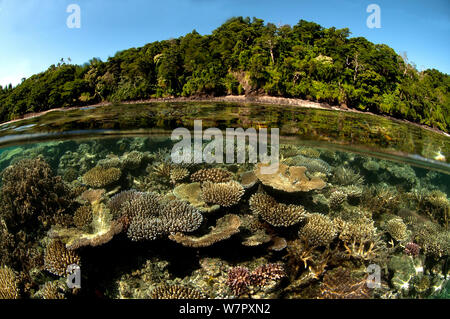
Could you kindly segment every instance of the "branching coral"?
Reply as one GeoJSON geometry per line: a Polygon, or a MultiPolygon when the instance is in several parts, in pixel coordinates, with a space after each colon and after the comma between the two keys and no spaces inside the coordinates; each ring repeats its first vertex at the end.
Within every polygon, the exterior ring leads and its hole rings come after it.
{"type": "Polygon", "coordinates": [[[392,237],[393,238],[398,241],[402,241],[406,239],[408,235],[407,232],[407,227],[406,225],[401,218],[393,218],[386,223],[386,229],[388,232],[392,237]]]}
{"type": "Polygon", "coordinates": [[[66,211],[71,209],[72,202],[68,188],[64,184],[59,176],[54,176],[49,165],[40,158],[34,159],[24,159],[13,165],[6,168],[2,173],[1,204],[0,213],[4,218],[10,229],[17,227],[21,229],[28,227],[34,228],[38,219],[46,222],[54,216],[59,215],[66,211]]]}
{"type": "Polygon", "coordinates": [[[185,246],[192,247],[205,247],[210,246],[215,243],[229,238],[233,235],[239,232],[239,227],[241,224],[240,218],[236,215],[229,214],[221,218],[217,221],[216,226],[211,229],[210,232],[200,237],[190,236],[180,233],[171,234],[169,238],[185,246]]]}
{"type": "Polygon", "coordinates": [[[305,173],[306,173],[307,168],[303,166],[289,166],[280,163],[277,170],[274,172],[265,172],[264,169],[268,169],[268,165],[260,163],[258,163],[255,167],[254,173],[262,183],[275,189],[287,192],[306,192],[311,190],[324,188],[326,184],[323,180],[317,177],[308,178],[305,173]]]}
{"type": "Polygon", "coordinates": [[[43,299],[48,299],[52,300],[57,299],[66,299],[66,298],[61,288],[62,288],[60,282],[56,281],[51,281],[45,283],[42,289],[42,295],[43,299]]]}
{"type": "Polygon", "coordinates": [[[220,168],[210,168],[208,169],[201,169],[191,175],[191,180],[194,182],[205,182],[207,181],[215,183],[223,183],[227,182],[231,180],[232,176],[231,172],[228,171],[220,168]]]}
{"type": "Polygon", "coordinates": [[[248,287],[251,283],[251,275],[248,269],[244,267],[237,266],[230,269],[228,273],[228,276],[226,284],[230,288],[234,295],[239,296],[247,292],[248,291],[248,287]]]}
{"type": "Polygon", "coordinates": [[[338,190],[336,191],[334,191],[330,196],[329,200],[329,204],[331,209],[339,209],[346,200],[347,199],[347,195],[343,192],[338,190]]]}
{"type": "Polygon", "coordinates": [[[319,246],[325,246],[329,244],[336,237],[337,233],[337,229],[335,225],[332,220],[328,217],[321,214],[315,213],[308,216],[306,225],[302,227],[299,231],[299,237],[310,246],[314,247],[319,246]]]}
{"type": "Polygon", "coordinates": [[[202,198],[206,203],[210,203],[219,205],[225,207],[229,207],[237,204],[240,200],[244,193],[244,189],[238,182],[234,181],[230,181],[225,183],[215,183],[207,182],[203,183],[202,188],[202,198]]]}
{"type": "Polygon", "coordinates": [[[72,250],[68,250],[64,244],[60,240],[54,239],[47,245],[45,252],[44,262],[46,270],[54,274],[59,276],[63,276],[67,275],[68,266],[73,264],[80,265],[80,258],[76,252],[72,250]]]}
{"type": "Polygon", "coordinates": [[[340,166],[334,172],[333,177],[332,179],[333,183],[344,186],[351,185],[360,185],[364,182],[364,178],[358,173],[354,172],[351,168],[340,166]]]}
{"type": "Polygon", "coordinates": [[[330,165],[324,161],[318,158],[313,158],[307,157],[300,155],[297,156],[289,158],[283,160],[283,163],[287,165],[302,166],[306,167],[308,172],[313,173],[321,173],[326,175],[330,173],[331,169],[330,165]]]}
{"type": "Polygon", "coordinates": [[[86,205],[79,207],[75,212],[73,219],[75,226],[81,229],[84,229],[88,227],[92,220],[92,212],[90,206],[86,205]]]}
{"type": "Polygon", "coordinates": [[[161,203],[160,199],[157,195],[149,193],[144,193],[140,196],[137,196],[130,202],[123,206],[124,214],[130,216],[131,221],[127,233],[129,238],[134,241],[147,240],[152,240],[172,232],[191,232],[195,230],[201,225],[203,218],[199,211],[186,202],[175,200],[170,201],[167,203],[161,203]]]}
{"type": "Polygon", "coordinates": [[[202,293],[196,290],[189,287],[174,285],[166,286],[168,285],[164,285],[154,289],[150,295],[150,299],[203,299],[206,297],[202,293]]]}
{"type": "Polygon", "coordinates": [[[372,221],[364,219],[347,222],[335,220],[335,224],[338,225],[339,231],[340,231],[339,238],[343,243],[345,250],[345,252],[348,257],[352,257],[356,259],[367,260],[371,260],[376,257],[381,248],[379,235],[377,233],[372,221]]]}
{"type": "Polygon", "coordinates": [[[271,225],[281,227],[279,226],[287,227],[296,224],[302,220],[306,217],[306,213],[305,209],[301,206],[295,205],[288,205],[276,202],[274,198],[264,193],[256,193],[249,199],[250,208],[252,212],[260,216],[271,225]]]}
{"type": "Polygon", "coordinates": [[[252,271],[250,275],[250,279],[252,284],[258,286],[265,286],[268,281],[281,279],[287,275],[284,268],[282,264],[269,263],[256,268],[252,271]]]}
{"type": "Polygon", "coordinates": [[[134,198],[140,194],[138,191],[134,190],[127,190],[119,193],[115,195],[109,200],[107,205],[110,210],[111,214],[116,217],[117,217],[121,214],[123,204],[127,202],[131,202],[134,198]]]}
{"type": "Polygon", "coordinates": [[[18,286],[19,282],[18,277],[14,271],[8,267],[0,267],[0,299],[18,299],[20,296],[20,292],[18,286]]]}
{"type": "Polygon", "coordinates": [[[96,166],[87,172],[83,175],[83,179],[84,183],[88,185],[93,187],[100,188],[110,185],[116,182],[120,179],[122,173],[120,169],[112,167],[110,168],[104,168],[100,166],[96,166]]]}

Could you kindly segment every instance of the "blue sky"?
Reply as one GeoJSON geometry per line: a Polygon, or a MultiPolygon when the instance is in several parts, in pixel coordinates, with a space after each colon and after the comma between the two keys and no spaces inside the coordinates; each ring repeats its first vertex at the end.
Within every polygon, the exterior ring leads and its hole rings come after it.
{"type": "Polygon", "coordinates": [[[0,85],[20,83],[21,78],[46,70],[49,65],[58,63],[59,59],[70,57],[73,63],[83,64],[95,56],[105,60],[120,50],[141,46],[149,42],[179,37],[195,29],[202,34],[208,34],[232,16],[245,16],[261,18],[268,22],[294,25],[301,19],[313,21],[325,27],[349,28],[353,36],[363,36],[375,43],[384,43],[394,48],[397,53],[407,52],[409,60],[415,63],[418,69],[436,68],[443,72],[450,73],[449,51],[450,17],[450,0],[442,0],[262,0],[128,0],[0,0],[0,85]],[[66,11],[68,4],[78,4],[81,9],[81,29],[69,29],[65,23],[69,15],[66,11]],[[381,7],[381,29],[369,29],[366,25],[366,19],[371,14],[366,12],[367,5],[374,3],[381,7]]]}

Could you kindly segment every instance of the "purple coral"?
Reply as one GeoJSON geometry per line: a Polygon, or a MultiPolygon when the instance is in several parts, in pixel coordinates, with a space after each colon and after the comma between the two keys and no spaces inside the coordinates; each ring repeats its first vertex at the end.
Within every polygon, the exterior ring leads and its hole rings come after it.
{"type": "Polygon", "coordinates": [[[227,283],[228,287],[232,290],[234,294],[238,296],[241,295],[247,291],[251,281],[250,273],[248,269],[244,267],[237,266],[229,270],[228,275],[227,283]]]}
{"type": "Polygon", "coordinates": [[[411,256],[415,257],[419,255],[421,247],[417,244],[412,242],[410,242],[406,244],[405,249],[405,253],[411,256]]]}
{"type": "Polygon", "coordinates": [[[251,280],[253,284],[261,287],[266,285],[268,281],[280,279],[286,276],[284,268],[281,264],[270,263],[261,266],[255,269],[251,274],[251,280]]]}

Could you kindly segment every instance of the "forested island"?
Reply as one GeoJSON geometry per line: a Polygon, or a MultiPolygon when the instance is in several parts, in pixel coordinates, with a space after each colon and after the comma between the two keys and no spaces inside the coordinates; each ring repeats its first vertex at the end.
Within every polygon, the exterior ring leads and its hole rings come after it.
{"type": "Polygon", "coordinates": [[[278,97],[297,98],[386,115],[411,121],[449,132],[450,126],[449,75],[434,69],[419,71],[404,57],[385,44],[375,44],[362,37],[351,37],[349,29],[325,28],[313,22],[301,20],[294,26],[277,26],[256,18],[234,17],[208,35],[201,35],[195,30],[180,38],[154,42],[139,48],[133,48],[119,52],[105,62],[95,57],[84,65],[76,65],[62,61],[56,65],[52,65],[44,72],[32,76],[16,86],[0,87],[0,122],[10,121],[28,113],[40,112],[55,108],[88,105],[104,102],[119,102],[166,97],[206,97],[232,95],[261,96],[267,95],[278,97]]]}

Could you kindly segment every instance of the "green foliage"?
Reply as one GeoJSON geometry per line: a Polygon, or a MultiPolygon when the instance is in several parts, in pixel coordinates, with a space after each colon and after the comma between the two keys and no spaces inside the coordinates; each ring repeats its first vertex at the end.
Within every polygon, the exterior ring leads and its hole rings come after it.
{"type": "Polygon", "coordinates": [[[61,63],[27,79],[17,86],[0,88],[0,121],[8,121],[26,113],[43,111],[53,108],[97,103],[103,101],[121,101],[170,96],[217,96],[227,94],[261,94],[306,99],[389,115],[434,127],[448,132],[450,127],[449,76],[433,69],[419,72],[391,48],[382,44],[374,44],[361,37],[350,38],[349,29],[324,28],[313,22],[301,20],[294,26],[275,26],[260,19],[237,17],[229,20],[210,34],[202,36],[194,30],[181,38],[150,43],[140,48],[132,48],[118,53],[104,62],[96,58],[81,66],[61,63]]]}

